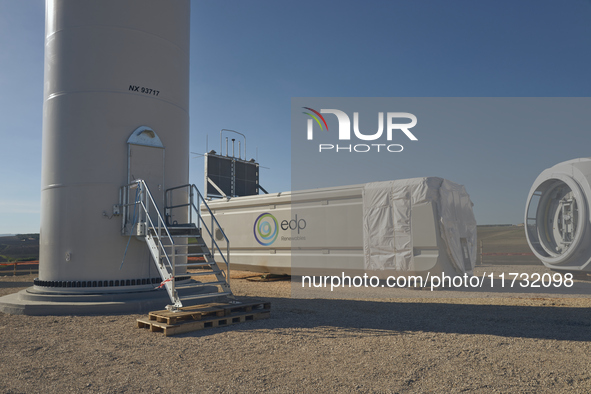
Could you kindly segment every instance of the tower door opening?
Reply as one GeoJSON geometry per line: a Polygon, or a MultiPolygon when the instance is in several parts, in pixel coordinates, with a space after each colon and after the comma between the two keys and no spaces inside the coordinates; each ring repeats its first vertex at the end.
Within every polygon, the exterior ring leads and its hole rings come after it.
{"type": "MultiPolygon", "coordinates": [[[[146,182],[154,200],[159,209],[161,214],[163,214],[165,185],[164,172],[165,149],[156,133],[148,127],[142,126],[135,130],[128,140],[128,184],[138,179],[142,179],[146,182]]],[[[133,199],[134,195],[129,197],[133,199]]]]}

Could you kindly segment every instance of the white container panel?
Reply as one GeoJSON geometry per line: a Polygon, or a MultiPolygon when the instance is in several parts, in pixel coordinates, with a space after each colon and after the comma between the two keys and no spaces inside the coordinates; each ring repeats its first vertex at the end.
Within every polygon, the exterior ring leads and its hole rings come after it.
{"type": "MultiPolygon", "coordinates": [[[[228,200],[217,200],[209,202],[209,206],[230,240],[231,268],[282,274],[340,274],[344,269],[349,273],[369,272],[364,265],[363,200],[363,184],[298,192],[295,197],[291,192],[257,196],[239,197],[228,200]],[[269,232],[269,238],[264,240],[257,236],[255,224],[260,217],[269,214],[273,216],[277,224],[277,235],[274,241],[272,236],[274,227],[273,220],[269,219],[269,232]],[[298,230],[297,222],[305,220],[305,227],[298,230]],[[298,202],[292,204],[292,197],[298,202]]],[[[436,203],[429,201],[414,205],[408,226],[412,229],[412,261],[414,269],[404,273],[409,274],[437,274],[443,272],[450,274],[463,272],[451,263],[446,244],[440,232],[440,214],[436,203]]],[[[386,277],[394,273],[391,269],[371,273],[381,277],[386,277]]],[[[211,219],[202,207],[206,224],[211,219]]],[[[218,241],[221,248],[226,248],[223,239],[218,241]]],[[[475,231],[475,221],[471,225],[475,231]]]]}

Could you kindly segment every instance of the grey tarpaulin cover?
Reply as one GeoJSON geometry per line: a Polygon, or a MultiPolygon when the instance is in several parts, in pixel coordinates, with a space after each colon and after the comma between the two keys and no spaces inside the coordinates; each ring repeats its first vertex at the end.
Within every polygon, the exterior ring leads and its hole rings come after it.
{"type": "Polygon", "coordinates": [[[459,238],[466,238],[472,269],[476,259],[476,222],[472,209],[473,204],[463,186],[441,178],[432,177],[369,183],[364,185],[363,196],[363,220],[364,262],[366,270],[381,270],[390,269],[400,271],[414,271],[411,219],[412,207],[430,202],[434,203],[437,208],[438,221],[441,237],[446,244],[450,259],[459,272],[472,271],[465,269],[461,242],[459,238]]]}

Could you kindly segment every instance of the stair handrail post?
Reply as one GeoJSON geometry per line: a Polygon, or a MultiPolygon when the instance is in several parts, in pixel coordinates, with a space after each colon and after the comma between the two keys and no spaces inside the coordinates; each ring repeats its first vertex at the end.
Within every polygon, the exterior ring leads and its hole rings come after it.
{"type": "MultiPolygon", "coordinates": [[[[197,210],[197,227],[201,235],[201,219],[202,221],[201,215],[201,211],[197,209],[201,209],[201,194],[197,193],[197,205],[193,204],[193,201],[191,200],[191,210],[192,212],[194,206],[196,211],[197,210]]],[[[193,185],[191,187],[191,193],[193,193],[193,188],[197,188],[195,187],[197,186],[193,185]]]]}
{"type": "Polygon", "coordinates": [[[189,187],[189,192],[190,202],[191,204],[188,208],[189,212],[189,223],[193,223],[192,214],[193,216],[193,210],[191,205],[193,204],[194,201],[193,196],[194,198],[193,189],[191,186],[187,186],[189,187]]]}
{"type": "Polygon", "coordinates": [[[158,215],[157,222],[158,236],[160,239],[161,233],[161,222],[160,215],[158,215]]]}
{"type": "Polygon", "coordinates": [[[226,261],[227,275],[226,279],[229,286],[230,286],[230,251],[229,240],[227,240],[226,245],[226,261]]]}
{"type": "Polygon", "coordinates": [[[169,194],[168,190],[165,190],[164,197],[164,205],[163,209],[164,215],[165,224],[168,226],[170,224],[168,219],[168,206],[169,206],[168,202],[169,198],[169,194]]]}
{"type": "MultiPolygon", "coordinates": [[[[134,199],[134,203],[135,205],[134,209],[136,212],[137,218],[136,222],[139,223],[146,220],[142,217],[145,213],[145,204],[143,198],[143,194],[144,192],[141,186],[140,179],[134,182],[137,188],[136,195],[134,199]]],[[[132,230],[135,223],[132,222],[132,230]]]]}
{"type": "Polygon", "coordinates": [[[211,244],[212,258],[215,256],[215,252],[214,243],[215,243],[214,236],[215,232],[214,221],[213,212],[210,216],[211,218],[211,232],[210,236],[211,240],[211,244]]]}
{"type": "Polygon", "coordinates": [[[144,216],[143,221],[147,223],[148,222],[149,214],[148,196],[145,189],[146,184],[142,181],[140,190],[141,190],[140,197],[140,199],[145,208],[143,214],[144,216]]]}
{"type": "Polygon", "coordinates": [[[126,208],[127,208],[126,198],[127,192],[127,187],[125,186],[120,188],[120,192],[119,194],[122,218],[121,217],[122,223],[122,228],[121,230],[122,234],[125,234],[126,220],[127,212],[126,208]]]}
{"type": "MultiPolygon", "coordinates": [[[[145,200],[145,206],[146,208],[145,212],[146,218],[150,217],[150,210],[149,197],[147,192],[147,185],[143,180],[142,182],[144,193],[143,195],[145,200]]],[[[151,217],[150,220],[151,222],[151,217]]]]}
{"type": "Polygon", "coordinates": [[[176,275],[176,248],[172,238],[170,239],[171,243],[172,265],[171,270],[172,274],[171,287],[171,291],[175,298],[178,299],[178,295],[176,293],[176,279],[175,281],[176,275]]]}
{"type": "MultiPolygon", "coordinates": [[[[137,181],[135,182],[134,183],[136,189],[137,187],[136,193],[134,199],[134,209],[136,213],[135,219],[136,218],[138,223],[142,220],[143,212],[142,206],[143,206],[141,193],[142,193],[140,185],[137,181]]],[[[135,224],[133,218],[132,219],[131,229],[132,233],[134,231],[133,227],[135,224]]]]}

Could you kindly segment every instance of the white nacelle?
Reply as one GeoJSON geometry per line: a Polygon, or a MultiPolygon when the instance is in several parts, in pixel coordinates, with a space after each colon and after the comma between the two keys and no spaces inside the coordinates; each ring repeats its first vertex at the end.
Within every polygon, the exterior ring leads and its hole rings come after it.
{"type": "Polygon", "coordinates": [[[526,234],[529,245],[534,254],[541,260],[546,267],[556,270],[581,271],[591,271],[591,239],[589,206],[587,201],[591,194],[591,158],[581,158],[560,163],[542,172],[535,181],[528,196],[525,214],[526,234]]]}
{"type": "MultiPolygon", "coordinates": [[[[368,272],[385,277],[395,272],[434,274],[442,272],[449,274],[471,273],[476,259],[476,223],[472,211],[472,204],[463,186],[440,178],[418,178],[411,179],[254,196],[213,201],[208,204],[230,241],[231,268],[293,275],[308,274],[368,272]]],[[[222,237],[218,237],[222,250],[226,247],[222,237]]],[[[206,223],[211,219],[201,207],[206,223]]]]}

